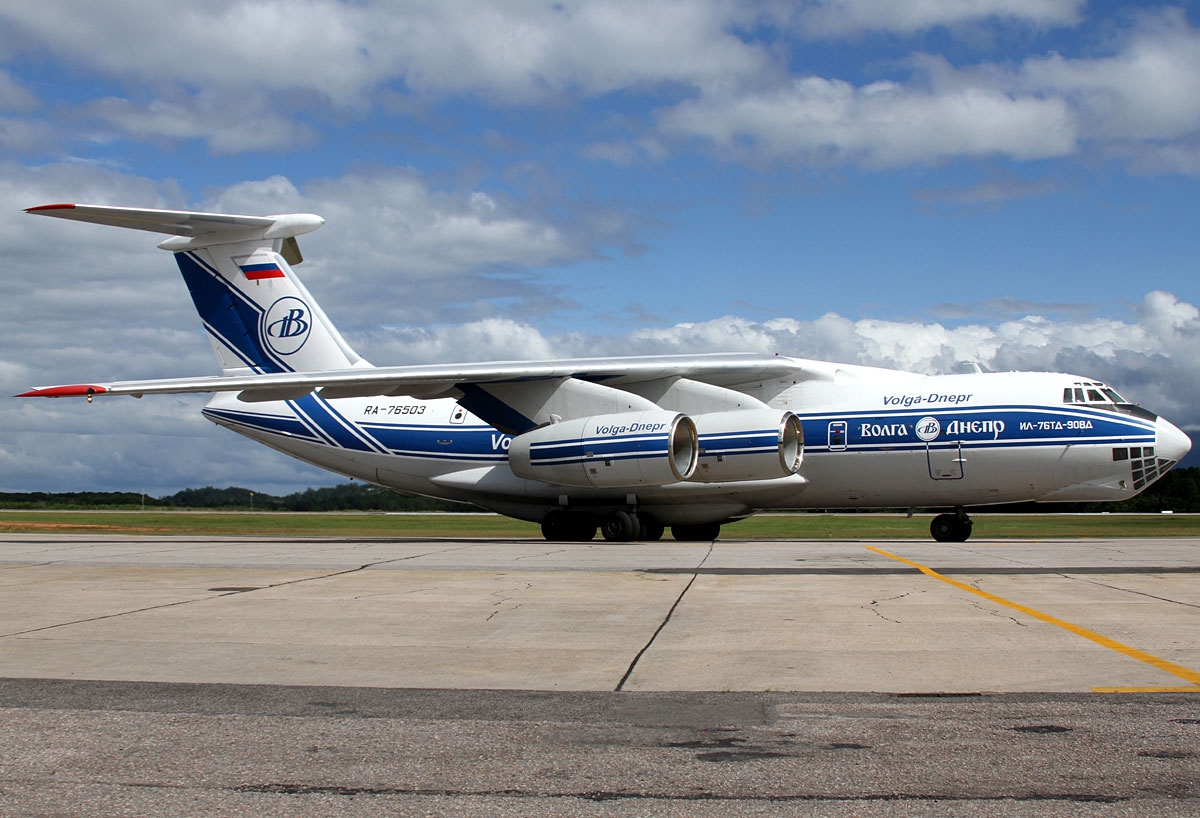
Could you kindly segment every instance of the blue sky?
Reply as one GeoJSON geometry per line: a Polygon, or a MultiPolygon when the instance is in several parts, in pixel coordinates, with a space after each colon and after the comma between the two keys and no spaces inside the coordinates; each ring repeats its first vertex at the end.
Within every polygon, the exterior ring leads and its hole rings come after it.
{"type": "MultiPolygon", "coordinates": [[[[999,369],[1057,369],[1104,379],[1192,431],[1200,429],[1200,325],[1194,270],[1200,253],[1200,14],[1185,6],[1068,0],[741,2],[302,2],[226,0],[182,7],[131,0],[85,5],[45,0],[0,11],[0,386],[11,395],[33,384],[212,373],[216,366],[170,260],[146,235],[31,219],[21,209],[55,200],[250,213],[319,212],[329,223],[303,241],[302,277],[352,343],[376,363],[747,349],[936,372],[973,359],[999,369]]],[[[160,493],[207,483],[280,491],[337,481],[212,428],[198,416],[196,399],[0,404],[0,490],[132,489],[160,493]]]]}

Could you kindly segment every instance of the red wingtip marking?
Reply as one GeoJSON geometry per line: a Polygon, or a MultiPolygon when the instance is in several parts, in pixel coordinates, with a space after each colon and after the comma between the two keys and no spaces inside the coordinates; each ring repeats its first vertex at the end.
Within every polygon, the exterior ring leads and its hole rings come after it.
{"type": "Polygon", "coordinates": [[[30,213],[39,211],[68,209],[74,209],[77,205],[66,203],[60,204],[50,204],[28,208],[24,212],[30,213]]]}
{"type": "Polygon", "coordinates": [[[52,398],[63,397],[79,397],[105,393],[107,391],[104,387],[92,385],[68,385],[36,389],[19,394],[15,397],[48,397],[52,398]]]}

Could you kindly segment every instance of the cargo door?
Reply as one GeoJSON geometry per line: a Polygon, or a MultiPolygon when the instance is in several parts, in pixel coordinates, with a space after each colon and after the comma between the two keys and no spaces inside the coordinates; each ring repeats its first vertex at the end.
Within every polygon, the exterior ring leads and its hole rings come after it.
{"type": "Polygon", "coordinates": [[[936,446],[932,443],[927,443],[927,459],[929,475],[933,480],[951,480],[962,479],[964,475],[964,459],[961,441],[955,441],[949,445],[945,443],[936,446]]]}

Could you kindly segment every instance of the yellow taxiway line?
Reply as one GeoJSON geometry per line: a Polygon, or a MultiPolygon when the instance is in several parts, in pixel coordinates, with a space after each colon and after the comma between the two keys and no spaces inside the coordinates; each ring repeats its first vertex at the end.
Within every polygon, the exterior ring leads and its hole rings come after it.
{"type": "Polygon", "coordinates": [[[1021,604],[1003,598],[943,575],[926,566],[872,546],[865,546],[869,550],[912,567],[932,578],[940,580],[959,589],[984,598],[992,602],[1018,611],[1038,620],[1051,624],[1129,657],[1145,663],[1188,682],[1189,686],[1153,687],[1112,687],[1092,688],[1096,692],[1200,692],[1200,673],[1132,647],[1095,632],[1021,604]]]}

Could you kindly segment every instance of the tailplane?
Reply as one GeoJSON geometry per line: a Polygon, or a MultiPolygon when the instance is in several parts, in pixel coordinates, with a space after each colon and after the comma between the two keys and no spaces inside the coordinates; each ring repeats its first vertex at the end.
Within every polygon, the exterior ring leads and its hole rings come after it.
{"type": "Polygon", "coordinates": [[[30,208],[28,213],[170,234],[158,247],[172,251],[225,374],[292,372],[349,368],[370,365],[350,347],[291,269],[303,260],[295,237],[319,228],[325,220],[312,214],[291,214],[265,217],[63,204],[30,208]]]}

